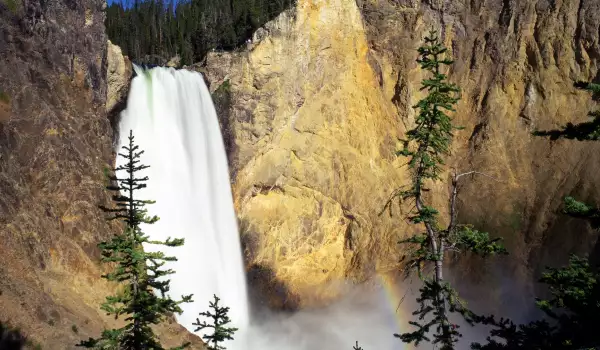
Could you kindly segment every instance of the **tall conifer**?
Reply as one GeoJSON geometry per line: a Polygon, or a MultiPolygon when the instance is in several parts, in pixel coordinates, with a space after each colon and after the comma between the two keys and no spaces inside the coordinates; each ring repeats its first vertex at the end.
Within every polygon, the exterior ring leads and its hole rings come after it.
{"type": "Polygon", "coordinates": [[[416,270],[423,283],[417,301],[421,307],[413,313],[418,319],[409,323],[417,328],[415,331],[394,335],[404,342],[418,344],[424,341],[430,341],[445,350],[452,349],[461,335],[458,331],[458,327],[449,320],[449,313],[460,313],[468,323],[473,323],[475,317],[458,297],[457,293],[448,282],[444,280],[443,267],[445,257],[449,252],[470,251],[486,256],[493,254],[506,252],[496,239],[490,239],[487,233],[476,230],[469,225],[457,225],[456,210],[457,184],[461,177],[479,173],[472,171],[452,175],[452,188],[449,200],[450,216],[448,226],[442,227],[438,220],[438,210],[427,203],[424,197],[428,184],[439,180],[445,163],[444,158],[449,155],[454,130],[461,129],[452,124],[452,119],[446,112],[454,112],[454,105],[460,100],[460,89],[454,84],[448,83],[446,75],[441,72],[442,65],[450,65],[454,62],[446,56],[447,50],[442,44],[436,31],[432,31],[425,38],[425,44],[418,49],[419,57],[418,64],[431,75],[422,81],[421,90],[426,90],[428,94],[414,106],[419,112],[416,118],[416,126],[408,131],[401,150],[396,153],[409,158],[408,165],[412,173],[412,182],[410,186],[396,190],[387,205],[395,198],[410,201],[415,208],[409,218],[412,223],[421,226],[424,231],[400,242],[411,244],[415,247],[409,255],[408,271],[416,270]],[[430,340],[429,335],[432,331],[434,339],[430,340]]]}
{"type": "MultiPolygon", "coordinates": [[[[99,245],[102,251],[102,261],[116,265],[114,271],[101,276],[109,281],[119,283],[122,287],[115,295],[109,296],[100,308],[116,318],[123,316],[127,324],[121,328],[104,331],[100,338],[83,341],[77,346],[98,349],[146,350],[159,350],[163,349],[151,327],[162,322],[170,313],[181,313],[180,303],[191,302],[191,295],[183,296],[181,300],[176,301],[167,296],[170,281],[164,277],[174,273],[171,269],[162,269],[165,262],[177,260],[160,252],[145,252],[142,244],[150,244],[176,247],[185,244],[183,239],[168,239],[164,242],[151,240],[141,231],[140,224],[154,224],[159,218],[155,216],[148,216],[145,207],[154,201],[137,199],[137,191],[146,187],[147,176],[139,177],[139,172],[150,166],[140,164],[140,157],[143,153],[135,143],[133,133],[130,132],[128,145],[122,146],[123,152],[118,154],[127,160],[127,164],[117,167],[116,171],[123,171],[128,175],[123,178],[112,176],[114,184],[106,188],[117,192],[112,197],[116,208],[102,208],[111,215],[108,220],[122,220],[125,224],[124,232],[99,245]]],[[[175,349],[180,349],[188,345],[185,344],[175,349]]]]}

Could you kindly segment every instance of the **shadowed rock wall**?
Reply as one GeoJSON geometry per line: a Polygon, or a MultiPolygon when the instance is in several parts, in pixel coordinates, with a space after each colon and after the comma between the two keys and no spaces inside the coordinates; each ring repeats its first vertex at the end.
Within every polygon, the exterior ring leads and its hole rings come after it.
{"type": "MultiPolygon", "coordinates": [[[[104,0],[0,0],[0,320],[19,327],[44,349],[72,349],[79,340],[98,335],[105,326],[115,326],[98,307],[114,289],[99,278],[102,273],[97,245],[119,229],[109,224],[98,206],[109,204],[110,196],[105,190],[105,169],[112,167],[114,156],[111,146],[112,130],[106,114],[107,76],[107,39],[104,32],[104,0]]],[[[160,331],[166,345],[174,345],[192,336],[182,332],[180,325],[170,324],[160,331]]]]}

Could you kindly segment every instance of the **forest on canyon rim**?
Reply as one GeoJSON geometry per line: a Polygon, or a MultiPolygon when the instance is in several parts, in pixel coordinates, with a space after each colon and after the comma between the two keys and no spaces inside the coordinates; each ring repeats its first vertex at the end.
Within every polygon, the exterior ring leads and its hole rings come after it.
{"type": "Polygon", "coordinates": [[[179,1],[148,1],[133,0],[122,2],[114,2],[108,6],[106,24],[108,37],[123,50],[124,54],[139,64],[160,64],[170,58],[179,55],[182,64],[191,64],[202,60],[210,49],[231,50],[243,44],[259,28],[285,10],[291,7],[295,0],[209,0],[179,1]]]}
{"type": "MultiPolygon", "coordinates": [[[[422,293],[426,302],[423,312],[431,311],[434,316],[429,328],[440,337],[435,339],[448,348],[452,348],[457,335],[453,323],[448,320],[446,313],[458,312],[473,322],[495,325],[500,331],[495,334],[509,342],[507,346],[491,342],[481,349],[590,349],[598,347],[598,337],[593,327],[598,323],[598,307],[599,293],[596,257],[592,255],[590,264],[585,257],[572,257],[570,265],[562,269],[550,270],[541,279],[551,289],[550,299],[538,301],[538,306],[545,311],[550,323],[534,323],[518,328],[508,323],[474,314],[457,303],[453,293],[437,275],[425,275],[426,283],[422,293]]],[[[126,9],[112,4],[107,11],[107,29],[110,39],[122,46],[135,62],[154,63],[146,58],[156,54],[162,58],[181,54],[187,64],[203,58],[212,48],[232,49],[244,42],[250,33],[288,6],[284,4],[281,8],[268,9],[259,2],[237,2],[241,4],[259,4],[243,8],[226,1],[214,8],[213,22],[205,23],[193,16],[206,12],[202,0],[181,4],[178,12],[173,5],[164,6],[162,2],[143,1],[134,3],[126,9]],[[197,34],[204,28],[211,27],[217,23],[225,24],[227,28],[221,28],[207,37],[197,34]],[[202,10],[186,12],[185,7],[195,4],[202,10]],[[201,24],[197,29],[191,29],[184,23],[201,24]],[[195,33],[185,37],[181,33],[195,33]]],[[[417,210],[409,220],[422,228],[428,235],[412,237],[408,242],[416,245],[415,255],[407,257],[414,266],[435,265],[445,261],[440,257],[446,253],[445,249],[430,251],[432,242],[436,241],[452,248],[468,248],[478,253],[488,254],[502,251],[499,245],[475,227],[452,225],[441,227],[435,218],[438,209],[423,203],[419,192],[430,190],[422,187],[423,181],[437,180],[439,169],[451,156],[446,157],[453,125],[451,119],[446,119],[443,110],[453,105],[457,86],[446,82],[444,73],[453,66],[446,67],[443,54],[438,51],[440,66],[433,66],[431,57],[421,62],[421,68],[434,70],[423,83],[432,89],[431,94],[419,102],[421,124],[406,135],[408,143],[418,147],[399,150],[398,156],[407,156],[415,165],[415,180],[409,188],[394,193],[406,200],[414,202],[417,210]],[[430,146],[424,140],[433,140],[430,146]]],[[[561,129],[538,133],[537,137],[547,136],[549,144],[561,138],[574,143],[596,141],[598,137],[599,113],[591,109],[591,122],[569,124],[561,129]]],[[[561,209],[597,229],[598,212],[594,205],[594,199],[584,194],[582,198],[590,200],[590,207],[569,196],[561,209]]],[[[574,81],[578,88],[588,91],[593,100],[600,91],[598,84],[574,81]]],[[[21,341],[17,333],[2,328],[2,341],[21,341]]],[[[403,335],[401,340],[409,342],[421,339],[426,333],[415,332],[403,335]]],[[[467,177],[457,175],[448,182],[451,187],[467,177]]],[[[2,94],[0,103],[8,104],[9,94],[2,94]]],[[[414,56],[423,59],[424,52],[414,52],[414,56]]],[[[353,344],[352,335],[348,335],[349,349],[353,344]]],[[[451,107],[446,115],[454,117],[451,107]]],[[[576,116],[565,116],[565,120],[575,119],[576,116]]],[[[418,86],[421,82],[415,81],[412,86],[418,86]]],[[[421,42],[421,47],[432,45],[421,42]]],[[[74,324],[73,333],[78,333],[74,324]]],[[[432,51],[431,47],[423,50],[432,51]]]]}

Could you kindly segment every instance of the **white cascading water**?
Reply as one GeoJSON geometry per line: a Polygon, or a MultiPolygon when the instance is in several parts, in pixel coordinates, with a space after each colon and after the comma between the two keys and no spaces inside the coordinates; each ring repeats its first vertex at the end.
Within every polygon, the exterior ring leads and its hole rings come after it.
{"type": "MultiPolygon", "coordinates": [[[[229,307],[232,326],[244,330],[249,322],[246,285],[236,219],[232,199],[227,160],[220,128],[209,90],[199,73],[169,68],[154,68],[147,71],[135,66],[137,75],[132,81],[126,110],[122,112],[119,128],[119,149],[128,142],[129,131],[133,130],[136,144],[145,152],[141,157],[141,163],[151,167],[141,172],[140,177],[149,176],[148,186],[138,192],[139,199],[154,199],[157,203],[146,206],[150,215],[157,215],[161,218],[156,224],[142,226],[143,231],[153,240],[165,240],[169,237],[186,239],[184,246],[171,248],[151,245],[144,248],[149,251],[161,250],[170,256],[177,256],[178,261],[164,266],[177,272],[170,276],[170,295],[174,298],[193,293],[193,303],[182,304],[183,313],[177,317],[178,322],[192,332],[199,312],[206,311],[215,294],[222,300],[221,304],[229,307]]],[[[117,166],[125,161],[118,156],[117,166]]]]}
{"type": "MultiPolygon", "coordinates": [[[[224,345],[230,350],[282,350],[351,349],[357,339],[365,349],[391,350],[404,347],[391,335],[397,328],[394,313],[390,313],[382,290],[357,290],[344,300],[332,306],[316,310],[303,310],[291,315],[274,313],[250,323],[247,292],[237,225],[232,199],[227,160],[219,124],[210,94],[201,75],[194,72],[157,67],[147,71],[135,66],[137,75],[132,81],[126,110],[122,112],[119,128],[119,149],[128,142],[129,131],[133,130],[136,144],[145,152],[141,157],[142,164],[151,166],[138,175],[149,177],[148,187],[138,191],[139,199],[156,200],[155,204],[148,205],[149,214],[161,217],[156,224],[142,226],[143,231],[153,240],[165,240],[169,237],[185,239],[185,246],[173,248],[149,245],[144,248],[149,251],[161,250],[168,255],[177,257],[178,261],[165,265],[177,272],[170,276],[170,295],[174,298],[193,293],[194,303],[182,304],[183,314],[177,316],[178,322],[192,332],[199,312],[206,311],[214,293],[222,299],[221,305],[230,307],[231,326],[238,327],[233,340],[224,345]]],[[[124,160],[118,156],[117,165],[123,164],[124,160]]]]}

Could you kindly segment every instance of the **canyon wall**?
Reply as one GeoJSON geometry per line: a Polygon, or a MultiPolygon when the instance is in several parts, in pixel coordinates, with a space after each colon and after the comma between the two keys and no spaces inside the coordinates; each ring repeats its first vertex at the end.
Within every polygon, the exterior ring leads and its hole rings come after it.
{"type": "Polygon", "coordinates": [[[229,130],[234,141],[229,150],[234,185],[234,193],[251,282],[263,286],[272,283],[285,285],[285,292],[270,296],[270,300],[282,307],[301,307],[336,298],[342,286],[336,284],[346,279],[361,279],[382,268],[385,261],[377,257],[397,257],[397,223],[386,215],[378,216],[391,190],[401,185],[401,172],[393,155],[395,142],[402,130],[393,105],[379,87],[376,73],[369,63],[370,53],[360,13],[353,1],[333,0],[329,1],[300,1],[297,9],[285,13],[255,34],[253,47],[247,52],[239,54],[211,54],[208,58],[207,75],[213,89],[228,75],[231,100],[229,130]]]}
{"type": "MultiPolygon", "coordinates": [[[[107,39],[104,32],[104,0],[84,0],[80,1],[0,0],[0,322],[16,326],[44,349],[73,349],[79,340],[98,336],[105,327],[116,325],[98,306],[115,289],[100,278],[103,269],[97,244],[116,232],[119,228],[106,222],[105,215],[97,206],[109,204],[111,198],[104,188],[106,179],[104,173],[113,165],[112,132],[106,113],[107,76],[107,39]]],[[[172,321],[159,331],[166,344],[173,346],[192,336],[172,321]]]]}
{"type": "MultiPolygon", "coordinates": [[[[590,94],[573,88],[574,82],[596,80],[598,75],[600,4],[596,1],[506,1],[408,1],[392,2],[384,1],[360,3],[371,47],[377,51],[383,72],[392,70],[390,75],[382,74],[387,96],[395,102],[401,118],[410,122],[414,115],[410,106],[418,100],[417,85],[422,77],[414,61],[414,50],[432,25],[440,30],[455,60],[449,78],[463,89],[463,96],[455,114],[455,121],[466,128],[458,133],[451,165],[460,171],[477,170],[495,178],[478,177],[469,180],[462,189],[459,208],[460,218],[503,238],[511,253],[508,258],[477,265],[471,259],[460,262],[451,274],[463,284],[467,281],[485,285],[494,291],[493,295],[517,309],[519,301],[531,306],[531,295],[515,284],[527,289],[544,266],[564,264],[570,253],[586,253],[597,249],[597,235],[583,222],[565,217],[560,212],[564,196],[571,195],[593,202],[600,198],[594,174],[598,172],[598,144],[566,140],[554,141],[530,135],[532,131],[560,128],[569,121],[578,122],[588,121],[587,112],[596,106],[590,94]]],[[[475,299],[480,292],[477,288],[464,288],[463,293],[475,299]]]]}
{"type": "MultiPolygon", "coordinates": [[[[400,251],[396,241],[411,232],[396,204],[393,216],[379,214],[392,190],[407,182],[407,170],[394,155],[397,140],[414,121],[413,105],[424,95],[418,90],[423,76],[416,63],[417,50],[429,28],[438,28],[455,61],[448,75],[464,92],[453,119],[465,128],[456,137],[449,166],[461,171],[476,170],[491,176],[466,179],[459,195],[460,219],[503,238],[512,255],[485,264],[471,258],[455,261],[452,277],[460,280],[467,297],[481,294],[477,288],[465,288],[483,283],[494,291],[493,299],[532,304],[527,289],[541,266],[565,262],[569,252],[590,252],[598,240],[585,224],[559,215],[563,196],[571,194],[588,201],[600,198],[593,174],[597,172],[599,145],[574,141],[551,141],[530,135],[533,130],[559,127],[568,121],[586,121],[586,112],[595,105],[589,94],[573,88],[575,80],[594,80],[598,73],[600,6],[597,1],[508,0],[504,1],[334,0],[298,0],[298,5],[256,33],[246,52],[209,54],[206,72],[213,90],[226,90],[228,107],[224,114],[234,192],[251,281],[272,282],[276,305],[292,307],[315,305],[337,295],[336,280],[360,280],[375,272],[397,268],[400,251]]],[[[446,181],[433,184],[431,201],[444,212],[449,188],[446,181]]]]}

